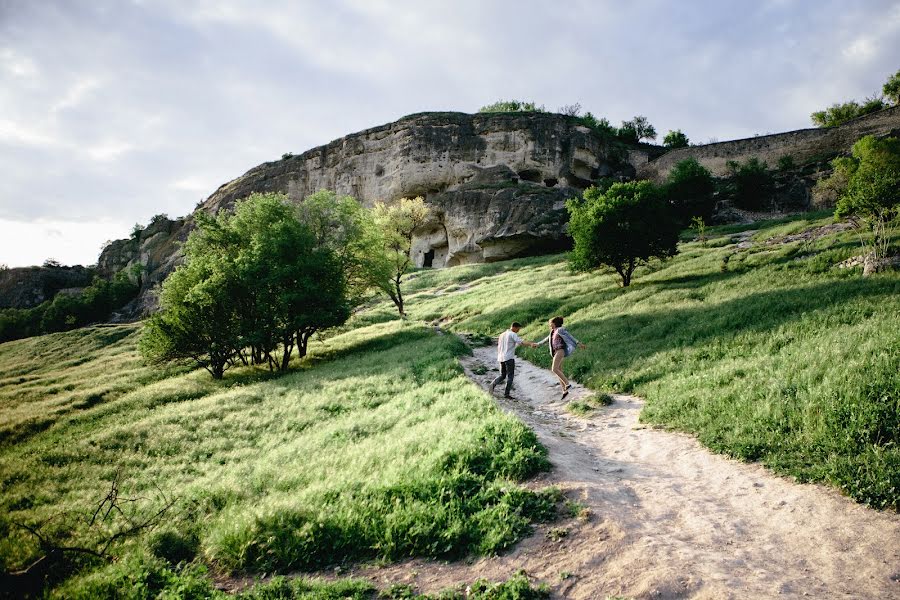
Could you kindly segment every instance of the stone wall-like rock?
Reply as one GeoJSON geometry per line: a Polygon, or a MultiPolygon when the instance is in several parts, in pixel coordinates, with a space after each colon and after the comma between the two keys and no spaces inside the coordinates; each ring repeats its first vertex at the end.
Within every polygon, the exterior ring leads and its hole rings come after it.
{"type": "Polygon", "coordinates": [[[22,309],[34,307],[52,298],[63,289],[75,290],[89,285],[96,273],[93,269],[81,266],[62,267],[32,267],[11,268],[0,270],[0,308],[17,308],[22,309]]]}
{"type": "Polygon", "coordinates": [[[773,169],[781,157],[790,156],[795,164],[799,165],[826,160],[840,154],[847,153],[855,142],[866,135],[886,136],[900,134],[900,106],[895,106],[853,120],[840,126],[829,128],[814,128],[677,149],[637,167],[637,177],[662,182],[678,161],[693,157],[711,171],[714,176],[722,177],[727,174],[727,162],[732,160],[741,162],[754,157],[766,162],[773,169]]]}

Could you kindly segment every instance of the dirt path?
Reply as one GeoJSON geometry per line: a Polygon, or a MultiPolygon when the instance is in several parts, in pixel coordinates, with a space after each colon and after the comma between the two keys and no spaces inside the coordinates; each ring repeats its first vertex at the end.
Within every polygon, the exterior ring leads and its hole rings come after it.
{"type": "MultiPolygon", "coordinates": [[[[900,515],[867,509],[822,486],[796,484],[761,468],[709,453],[689,436],[646,428],[637,423],[642,402],[634,397],[617,395],[613,404],[584,419],[570,415],[559,400],[559,388],[550,372],[517,359],[515,401],[500,400],[501,406],[531,426],[548,450],[554,469],[534,485],[558,485],[568,497],[587,506],[590,518],[570,519],[544,527],[504,556],[445,564],[422,560],[358,570],[353,574],[386,583],[409,582],[427,593],[483,577],[501,581],[523,568],[531,578],[551,584],[555,598],[594,599],[617,595],[632,598],[900,598],[900,515]]],[[[495,374],[496,349],[487,346],[462,362],[469,376],[484,388],[495,374]]],[[[591,392],[576,384],[567,401],[588,396],[591,392]]]]}

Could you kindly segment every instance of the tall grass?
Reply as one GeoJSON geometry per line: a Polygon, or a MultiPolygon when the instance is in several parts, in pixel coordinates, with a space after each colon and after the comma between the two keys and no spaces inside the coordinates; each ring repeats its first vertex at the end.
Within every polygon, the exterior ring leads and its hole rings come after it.
{"type": "MultiPolygon", "coordinates": [[[[528,491],[514,484],[548,467],[546,452],[527,427],[502,412],[462,374],[456,358],[469,350],[456,337],[392,321],[357,329],[317,344],[301,369],[279,379],[247,368],[217,383],[200,372],[177,374],[155,382],[133,359],[133,328],[81,331],[33,340],[54,351],[57,363],[72,363],[68,370],[47,371],[32,383],[32,400],[4,403],[2,419],[14,440],[0,446],[0,477],[3,483],[0,555],[4,569],[22,566],[39,553],[34,539],[11,522],[37,523],[68,509],[90,510],[118,471],[124,476],[123,496],[153,498],[157,487],[180,500],[163,529],[123,547],[122,552],[151,553],[174,562],[197,555],[220,571],[268,572],[319,567],[351,560],[413,556],[455,557],[470,553],[492,553],[506,548],[528,531],[532,522],[554,517],[557,493],[528,491]],[[47,413],[40,390],[62,385],[74,393],[117,380],[113,372],[101,376],[102,368],[121,369],[118,397],[89,405],[66,404],[67,410],[47,413]],[[16,433],[43,413],[47,420],[40,432],[16,433]],[[110,345],[103,346],[100,335],[110,335],[110,345]]],[[[1,346],[0,372],[16,378],[14,363],[38,346],[1,346]]],[[[85,540],[91,534],[71,520],[70,541],[85,540]]]]}
{"type": "MultiPolygon", "coordinates": [[[[618,287],[613,273],[572,274],[563,255],[416,273],[410,282],[409,310],[413,318],[440,322],[454,330],[496,335],[516,319],[526,325],[521,333],[534,340],[544,336],[548,317],[563,315],[570,330],[589,347],[567,359],[566,371],[596,390],[636,392],[647,399],[643,421],[692,433],[712,449],[746,460],[758,461],[801,480],[831,482],[856,499],[878,507],[900,507],[900,273],[894,271],[863,279],[859,269],[837,269],[836,264],[860,252],[856,234],[848,231],[805,242],[780,243],[782,236],[829,224],[829,217],[809,215],[741,227],[710,228],[710,241],[682,243],[678,257],[640,270],[631,288],[618,287]],[[730,235],[753,228],[751,248],[740,249],[730,235]]],[[[541,365],[550,365],[546,348],[522,352],[541,365]]]]}

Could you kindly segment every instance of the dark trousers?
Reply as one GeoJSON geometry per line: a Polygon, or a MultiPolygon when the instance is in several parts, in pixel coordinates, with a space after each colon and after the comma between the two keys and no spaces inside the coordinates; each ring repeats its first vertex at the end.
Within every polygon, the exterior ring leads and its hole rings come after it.
{"type": "Polygon", "coordinates": [[[500,363],[501,371],[500,375],[492,381],[491,386],[495,386],[501,383],[505,378],[507,382],[504,395],[509,396],[512,389],[515,369],[515,359],[511,359],[500,363]]]}

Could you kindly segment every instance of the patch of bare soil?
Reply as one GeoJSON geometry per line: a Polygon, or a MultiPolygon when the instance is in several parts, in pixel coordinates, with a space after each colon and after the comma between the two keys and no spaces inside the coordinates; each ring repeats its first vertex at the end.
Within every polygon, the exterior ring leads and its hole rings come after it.
{"type": "MultiPolygon", "coordinates": [[[[900,598],[900,515],[868,509],[823,486],[798,484],[777,476],[758,465],[741,463],[709,452],[690,436],[644,427],[637,422],[643,402],[634,396],[616,395],[614,404],[594,412],[588,419],[568,414],[555,379],[549,372],[518,359],[514,401],[498,400],[503,408],[530,425],[547,448],[554,469],[531,485],[556,485],[572,500],[584,504],[583,518],[570,518],[540,528],[506,555],[456,563],[414,560],[397,564],[356,568],[352,573],[386,586],[404,581],[427,593],[455,587],[477,579],[504,580],[520,570],[551,586],[555,598],[592,599],[619,596],[634,598],[900,598]]],[[[485,389],[495,373],[495,348],[486,346],[462,362],[468,376],[485,389]]],[[[576,384],[566,401],[584,398],[592,392],[576,384]]]]}

